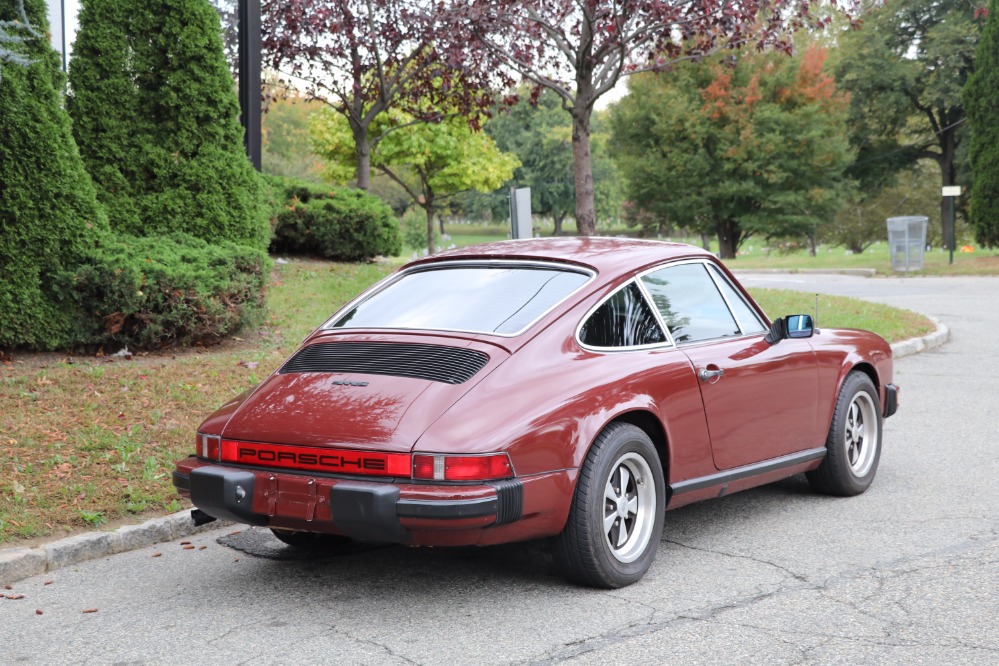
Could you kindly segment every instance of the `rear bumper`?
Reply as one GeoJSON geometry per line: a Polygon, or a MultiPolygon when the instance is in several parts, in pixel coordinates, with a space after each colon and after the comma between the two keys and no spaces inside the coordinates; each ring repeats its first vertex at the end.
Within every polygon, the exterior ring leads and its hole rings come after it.
{"type": "Polygon", "coordinates": [[[560,489],[572,487],[559,473],[473,485],[427,485],[319,477],[290,473],[233,467],[205,462],[192,457],[178,462],[172,483],[182,495],[189,496],[196,507],[209,516],[253,525],[342,534],[359,540],[427,545],[471,545],[525,539],[559,532],[565,519],[557,507],[564,503],[566,515],[570,497],[560,489]],[[525,513],[525,494],[534,507],[529,515],[525,513]]]}

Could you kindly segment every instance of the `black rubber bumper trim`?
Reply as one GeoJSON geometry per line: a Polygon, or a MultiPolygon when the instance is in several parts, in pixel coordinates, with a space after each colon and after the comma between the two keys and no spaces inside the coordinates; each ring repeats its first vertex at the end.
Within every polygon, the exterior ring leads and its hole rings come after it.
{"type": "Polygon", "coordinates": [[[191,498],[195,506],[215,518],[254,525],[267,525],[266,517],[253,513],[251,507],[254,495],[255,476],[253,472],[208,466],[204,466],[192,470],[189,479],[191,498]]]}
{"type": "Polygon", "coordinates": [[[186,492],[190,492],[190,476],[174,470],[172,474],[172,478],[173,484],[176,490],[186,492]]]}
{"type": "Polygon", "coordinates": [[[399,500],[396,507],[398,517],[446,519],[472,518],[496,515],[499,503],[496,497],[467,500],[399,500]]]}
{"type": "Polygon", "coordinates": [[[410,538],[409,532],[401,526],[397,513],[400,491],[399,487],[382,484],[343,481],[333,486],[331,493],[330,506],[333,523],[349,537],[366,541],[402,543],[408,542],[410,538]]]}
{"type": "Polygon", "coordinates": [[[522,517],[523,509],[523,484],[515,478],[490,484],[496,489],[498,502],[496,525],[500,525],[517,521],[522,517]]]}
{"type": "Polygon", "coordinates": [[[885,385],[885,396],[884,417],[887,418],[895,414],[898,408],[898,387],[890,383],[885,385]]]}

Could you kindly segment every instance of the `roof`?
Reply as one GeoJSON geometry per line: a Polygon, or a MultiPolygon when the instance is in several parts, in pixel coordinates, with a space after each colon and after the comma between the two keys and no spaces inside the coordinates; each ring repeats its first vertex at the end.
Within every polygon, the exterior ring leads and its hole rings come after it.
{"type": "Polygon", "coordinates": [[[652,240],[604,237],[551,237],[543,238],[501,241],[451,250],[416,261],[409,265],[418,265],[452,260],[503,259],[543,260],[563,262],[585,266],[596,270],[598,274],[609,276],[679,258],[714,256],[701,248],[692,245],[652,240]]]}

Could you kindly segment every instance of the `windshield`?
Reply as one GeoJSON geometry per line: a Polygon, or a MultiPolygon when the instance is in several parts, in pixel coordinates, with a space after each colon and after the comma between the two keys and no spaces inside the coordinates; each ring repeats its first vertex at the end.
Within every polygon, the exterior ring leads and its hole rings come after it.
{"type": "Polygon", "coordinates": [[[395,328],[449,330],[510,335],[519,333],[586,282],[590,276],[582,272],[554,267],[517,265],[505,266],[485,266],[464,265],[450,267],[444,266],[418,270],[405,274],[362,301],[332,324],[330,328],[395,328]]]}

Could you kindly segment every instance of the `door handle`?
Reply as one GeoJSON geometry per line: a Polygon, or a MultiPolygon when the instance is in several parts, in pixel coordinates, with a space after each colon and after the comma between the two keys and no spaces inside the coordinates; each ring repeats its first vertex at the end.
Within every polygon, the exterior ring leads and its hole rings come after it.
{"type": "Polygon", "coordinates": [[[721,368],[710,370],[706,368],[702,368],[699,373],[699,378],[703,381],[707,382],[713,379],[717,379],[723,377],[725,373],[725,370],[721,368]]]}

